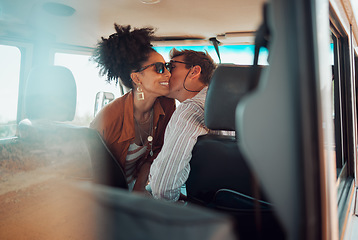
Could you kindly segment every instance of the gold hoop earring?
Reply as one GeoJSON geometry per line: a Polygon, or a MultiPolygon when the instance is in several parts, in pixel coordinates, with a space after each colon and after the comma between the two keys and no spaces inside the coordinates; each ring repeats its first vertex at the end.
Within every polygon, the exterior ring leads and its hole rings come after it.
{"type": "Polygon", "coordinates": [[[138,86],[137,89],[137,100],[140,100],[141,101],[145,99],[144,97],[144,93],[140,86],[138,86]]]}

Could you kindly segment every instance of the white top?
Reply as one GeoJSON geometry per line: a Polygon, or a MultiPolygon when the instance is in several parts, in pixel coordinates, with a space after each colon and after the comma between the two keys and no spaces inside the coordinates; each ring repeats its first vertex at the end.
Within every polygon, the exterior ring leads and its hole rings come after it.
{"type": "Polygon", "coordinates": [[[205,87],[195,96],[182,102],[177,108],[173,114],[166,128],[164,139],[164,144],[161,151],[151,166],[149,177],[153,197],[159,199],[165,199],[171,201],[176,201],[179,199],[181,187],[186,181],[189,175],[190,169],[189,163],[192,156],[192,150],[197,140],[198,136],[207,134],[209,130],[204,123],[204,110],[207,87],[205,87]]]}
{"type": "Polygon", "coordinates": [[[134,180],[133,174],[136,168],[136,165],[138,161],[145,153],[147,149],[147,146],[138,146],[137,144],[133,143],[129,146],[126,158],[125,168],[125,172],[128,184],[129,183],[130,184],[134,180]]]}

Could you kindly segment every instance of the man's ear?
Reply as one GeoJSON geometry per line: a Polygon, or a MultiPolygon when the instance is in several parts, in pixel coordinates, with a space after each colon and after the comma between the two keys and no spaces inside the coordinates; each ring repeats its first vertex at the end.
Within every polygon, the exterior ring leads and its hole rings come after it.
{"type": "Polygon", "coordinates": [[[196,66],[193,66],[190,74],[192,78],[198,77],[199,79],[201,71],[201,67],[198,65],[194,65],[196,66]]]}

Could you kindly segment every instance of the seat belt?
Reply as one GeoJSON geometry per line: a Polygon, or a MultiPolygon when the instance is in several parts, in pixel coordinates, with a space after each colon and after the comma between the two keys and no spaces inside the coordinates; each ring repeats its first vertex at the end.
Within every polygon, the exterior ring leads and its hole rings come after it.
{"type": "Polygon", "coordinates": [[[219,59],[219,63],[221,64],[221,59],[219,51],[219,47],[217,46],[221,43],[214,37],[210,38],[209,40],[213,45],[214,46],[219,59]]]}
{"type": "Polygon", "coordinates": [[[260,70],[258,70],[258,62],[260,51],[262,47],[268,49],[269,42],[270,38],[270,30],[268,26],[267,15],[267,11],[268,5],[266,2],[263,7],[263,21],[262,23],[256,32],[255,39],[254,57],[252,69],[252,79],[250,82],[250,89],[254,89],[258,84],[258,82],[260,78],[255,78],[255,73],[260,70]]]}

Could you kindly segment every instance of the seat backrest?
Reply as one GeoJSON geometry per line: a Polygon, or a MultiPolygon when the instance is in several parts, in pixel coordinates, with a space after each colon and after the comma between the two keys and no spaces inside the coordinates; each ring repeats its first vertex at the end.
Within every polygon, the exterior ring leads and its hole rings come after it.
{"type": "Polygon", "coordinates": [[[46,65],[44,66],[38,66],[33,68],[30,72],[28,77],[24,96],[25,100],[24,104],[25,110],[25,117],[32,121],[42,119],[40,120],[63,121],[70,121],[74,119],[76,108],[77,92],[76,83],[73,74],[68,68],[61,66],[46,65]]]}
{"type": "Polygon", "coordinates": [[[166,240],[168,239],[179,240],[183,239],[188,240],[209,239],[232,240],[237,239],[233,227],[231,219],[229,216],[216,212],[210,211],[190,205],[175,204],[165,201],[161,201],[138,194],[131,194],[120,189],[116,189],[105,187],[97,187],[95,184],[87,196],[94,198],[95,204],[94,208],[96,215],[97,224],[96,229],[96,239],[119,239],[123,240],[146,239],[166,240]]]}
{"type": "Polygon", "coordinates": [[[96,183],[118,188],[128,189],[128,184],[124,172],[122,168],[116,159],[107,147],[100,135],[96,130],[90,128],[86,128],[86,134],[87,132],[86,141],[89,153],[91,158],[93,178],[93,182],[96,183]]]}
{"type": "Polygon", "coordinates": [[[70,121],[74,119],[76,109],[77,91],[76,83],[72,73],[68,68],[61,66],[47,65],[35,66],[31,71],[27,79],[24,94],[24,108],[25,118],[19,124],[18,130],[20,138],[44,143],[48,137],[60,142],[67,138],[61,132],[61,128],[67,128],[70,126],[62,122],[66,121],[70,121]]]}
{"type": "Polygon", "coordinates": [[[256,87],[263,66],[260,66],[254,69],[250,66],[223,64],[218,66],[213,75],[208,90],[205,105],[205,123],[208,128],[214,130],[224,130],[235,131],[235,113],[236,107],[241,98],[251,91],[256,87]]]}
{"type": "Polygon", "coordinates": [[[124,173],[121,167],[115,158],[108,149],[99,134],[94,130],[87,127],[81,127],[68,124],[63,121],[72,121],[75,115],[77,94],[75,79],[71,71],[64,66],[48,66],[34,67],[29,75],[24,95],[25,100],[24,108],[27,119],[22,120],[19,124],[19,136],[21,140],[33,143],[48,152],[51,159],[51,151],[61,152],[66,157],[68,148],[64,148],[70,140],[74,144],[73,148],[84,146],[91,160],[78,160],[84,165],[91,166],[89,179],[96,183],[127,189],[128,187],[124,173]]]}
{"type": "MultiPolygon", "coordinates": [[[[267,237],[267,239],[283,239],[283,235],[278,223],[272,206],[267,200],[265,193],[258,185],[254,175],[240,151],[237,142],[241,140],[231,136],[227,136],[208,134],[198,137],[197,142],[192,151],[192,158],[190,161],[190,171],[186,186],[187,195],[188,201],[200,205],[228,213],[233,216],[239,236],[243,239],[255,239],[261,235],[267,237]]],[[[205,123],[209,129],[218,130],[235,130],[235,110],[238,103],[246,94],[255,89],[257,85],[262,66],[248,67],[249,66],[220,65],[214,73],[207,93],[205,107],[205,123]]]]}
{"type": "MultiPolygon", "coordinates": [[[[190,164],[191,169],[189,177],[186,183],[187,193],[189,201],[198,202],[205,204],[211,203],[216,192],[222,188],[234,190],[249,196],[253,196],[252,187],[252,174],[246,162],[240,152],[237,146],[237,141],[235,137],[231,136],[213,135],[210,134],[199,137],[196,144],[193,149],[190,164]]],[[[259,72],[252,72],[251,66],[225,65],[219,65],[213,75],[209,86],[205,104],[205,123],[209,129],[216,130],[235,130],[235,118],[234,113],[239,100],[252,90],[257,84],[252,82],[259,76],[259,72]]],[[[257,70],[261,71],[261,67],[257,70]]]]}

